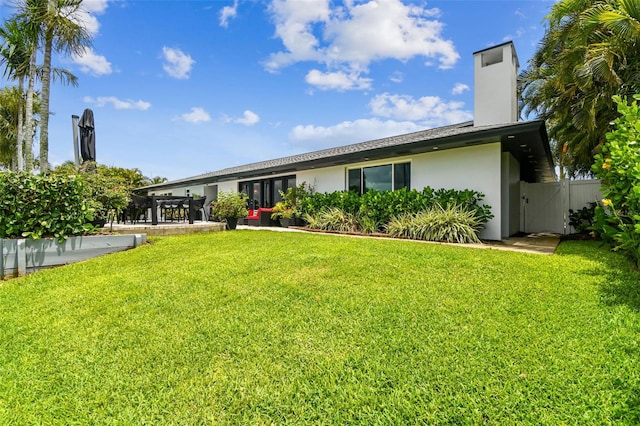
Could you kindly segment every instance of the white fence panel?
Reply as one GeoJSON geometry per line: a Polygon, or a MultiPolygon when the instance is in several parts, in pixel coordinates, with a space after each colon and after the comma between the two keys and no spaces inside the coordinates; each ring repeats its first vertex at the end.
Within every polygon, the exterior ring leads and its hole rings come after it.
{"type": "Polygon", "coordinates": [[[523,202],[523,207],[521,211],[521,230],[527,233],[544,232],[567,234],[575,231],[569,224],[569,210],[578,211],[590,203],[602,199],[601,184],[600,180],[578,180],[572,181],[564,180],[559,182],[547,183],[521,183],[521,198],[523,202]]]}
{"type": "Polygon", "coordinates": [[[559,233],[563,233],[564,224],[561,188],[560,182],[554,182],[551,183],[524,184],[525,191],[522,195],[524,203],[524,232],[529,233],[542,232],[559,233]]]}
{"type": "Polygon", "coordinates": [[[588,180],[583,181],[570,181],[570,197],[569,208],[575,210],[581,209],[590,203],[600,201],[603,197],[601,190],[601,182],[598,180],[588,180]]]}

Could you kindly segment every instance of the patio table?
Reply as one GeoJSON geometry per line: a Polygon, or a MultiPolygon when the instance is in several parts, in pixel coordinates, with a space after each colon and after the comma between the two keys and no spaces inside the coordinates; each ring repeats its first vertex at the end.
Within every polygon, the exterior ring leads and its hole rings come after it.
{"type": "Polygon", "coordinates": [[[188,223],[193,225],[194,221],[195,211],[193,203],[194,199],[190,196],[174,196],[154,195],[150,195],[152,196],[147,196],[150,202],[151,206],[151,211],[152,225],[158,225],[158,209],[159,203],[170,201],[177,201],[184,200],[188,199],[188,223]]]}

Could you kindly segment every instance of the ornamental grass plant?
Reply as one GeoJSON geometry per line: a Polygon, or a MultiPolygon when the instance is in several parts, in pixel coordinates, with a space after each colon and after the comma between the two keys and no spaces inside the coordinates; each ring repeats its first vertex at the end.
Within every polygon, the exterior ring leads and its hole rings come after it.
{"type": "Polygon", "coordinates": [[[388,234],[394,237],[453,243],[481,243],[478,234],[482,227],[480,222],[473,212],[460,205],[452,204],[443,207],[437,204],[416,214],[407,213],[391,220],[386,227],[388,234]]]}

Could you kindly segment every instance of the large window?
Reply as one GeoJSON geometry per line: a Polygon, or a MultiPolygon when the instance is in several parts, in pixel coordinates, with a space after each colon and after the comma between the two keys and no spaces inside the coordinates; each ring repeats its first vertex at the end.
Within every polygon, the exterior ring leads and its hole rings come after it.
{"type": "Polygon", "coordinates": [[[363,193],[369,190],[387,191],[405,188],[410,188],[410,171],[411,173],[410,162],[405,163],[389,164],[361,168],[349,169],[347,173],[348,186],[348,190],[363,193]]]}
{"type": "Polygon", "coordinates": [[[362,169],[363,179],[363,192],[371,190],[384,191],[388,191],[392,190],[392,165],[380,165],[382,166],[366,167],[362,169]]]}

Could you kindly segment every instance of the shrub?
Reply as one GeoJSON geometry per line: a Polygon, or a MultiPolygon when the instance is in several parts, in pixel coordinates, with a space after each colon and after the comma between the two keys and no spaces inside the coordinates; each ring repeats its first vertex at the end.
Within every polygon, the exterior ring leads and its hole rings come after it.
{"type": "Polygon", "coordinates": [[[51,174],[61,176],[77,175],[82,178],[86,185],[84,186],[86,191],[85,196],[89,207],[94,210],[94,222],[104,222],[117,218],[120,213],[127,208],[130,201],[130,195],[133,188],[129,175],[138,175],[140,171],[98,165],[94,161],[81,165],[78,171],[73,163],[64,163],[51,172],[51,174]]]}
{"type": "Polygon", "coordinates": [[[438,204],[444,207],[451,205],[459,205],[472,212],[483,228],[493,216],[490,211],[490,206],[482,204],[484,194],[471,190],[440,189],[436,191],[429,187],[425,187],[422,191],[404,189],[393,191],[368,191],[362,195],[351,191],[338,191],[333,193],[315,194],[306,196],[301,203],[301,208],[303,212],[313,216],[324,210],[334,207],[357,216],[361,224],[372,232],[371,227],[375,225],[378,230],[383,230],[392,218],[408,213],[416,214],[438,204]]]}
{"type": "Polygon", "coordinates": [[[606,134],[606,142],[601,149],[601,153],[596,155],[594,164],[592,169],[596,177],[602,180],[604,197],[602,206],[596,207],[596,219],[594,227],[603,240],[612,243],[614,250],[618,250],[629,256],[637,263],[640,259],[640,147],[638,143],[640,139],[640,108],[636,102],[640,99],[640,95],[633,95],[633,101],[629,104],[619,96],[613,96],[620,116],[614,121],[614,129],[606,134]]]}
{"type": "Polygon", "coordinates": [[[353,214],[359,213],[360,205],[360,196],[358,193],[351,191],[336,191],[331,193],[320,193],[310,194],[301,200],[300,205],[302,213],[313,216],[328,208],[334,207],[353,214]]]}
{"type": "Polygon", "coordinates": [[[45,237],[53,237],[61,241],[72,235],[80,235],[93,231],[94,227],[88,223],[94,218],[93,212],[87,201],[87,189],[85,181],[79,175],[33,175],[26,173],[0,172],[0,238],[19,238],[26,237],[34,239],[45,237]]]}
{"type": "Polygon", "coordinates": [[[438,202],[435,205],[416,214],[406,213],[391,220],[387,226],[387,231],[391,236],[423,240],[456,243],[468,243],[479,242],[478,233],[481,228],[479,219],[475,215],[474,211],[468,207],[455,204],[449,204],[444,208],[438,202]]]}
{"type": "Polygon", "coordinates": [[[594,220],[595,216],[595,210],[598,203],[591,202],[581,209],[576,211],[569,209],[569,223],[574,229],[576,233],[583,233],[589,231],[593,229],[594,220]]]}
{"type": "Polygon", "coordinates": [[[218,194],[218,200],[211,203],[212,208],[211,211],[212,217],[218,220],[229,219],[238,219],[247,216],[248,212],[247,207],[247,202],[248,198],[246,194],[239,192],[228,192],[220,191],[218,194]]]}
{"type": "Polygon", "coordinates": [[[275,220],[282,218],[289,219],[301,216],[301,203],[304,198],[312,194],[313,191],[311,187],[307,186],[306,182],[302,182],[298,186],[290,187],[285,191],[279,190],[282,201],[278,202],[273,208],[271,218],[275,220]]]}

